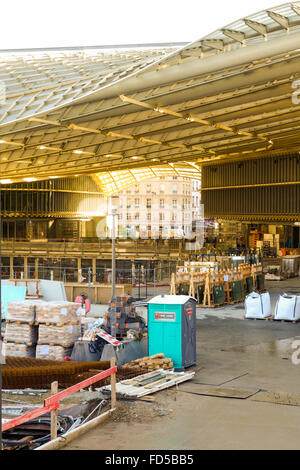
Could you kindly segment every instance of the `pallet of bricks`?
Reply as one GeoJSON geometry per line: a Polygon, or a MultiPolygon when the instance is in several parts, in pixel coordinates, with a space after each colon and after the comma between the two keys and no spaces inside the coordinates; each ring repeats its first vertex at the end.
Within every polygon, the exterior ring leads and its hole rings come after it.
{"type": "Polygon", "coordinates": [[[40,300],[11,301],[7,306],[7,315],[4,339],[6,356],[30,357],[42,359],[62,360],[71,354],[74,343],[81,335],[81,320],[78,303],[63,301],[53,301],[47,302],[40,300]]]}
{"type": "Polygon", "coordinates": [[[219,269],[219,266],[212,268],[209,264],[207,268],[191,266],[177,267],[176,273],[172,274],[170,294],[179,294],[188,295],[196,298],[200,307],[215,307],[227,304],[242,302],[247,294],[254,290],[261,291],[264,289],[264,278],[261,265],[251,265],[245,263],[238,265],[238,268],[219,269]]]}

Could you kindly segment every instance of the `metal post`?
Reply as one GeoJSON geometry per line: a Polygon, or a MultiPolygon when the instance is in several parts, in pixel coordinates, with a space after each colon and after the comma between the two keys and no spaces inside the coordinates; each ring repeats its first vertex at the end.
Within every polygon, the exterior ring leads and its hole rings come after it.
{"type": "Polygon", "coordinates": [[[116,209],[114,208],[112,208],[112,297],[115,297],[115,293],[116,275],[116,269],[115,250],[115,221],[116,209]]]}
{"type": "Polygon", "coordinates": [[[90,267],[88,269],[88,298],[91,304],[91,283],[92,271],[90,267]]]}
{"type": "MultiPolygon", "coordinates": [[[[112,196],[111,200],[112,204],[111,208],[112,218],[112,297],[113,299],[116,295],[116,257],[115,250],[116,232],[115,234],[116,229],[116,225],[115,220],[117,212],[117,208],[114,203],[114,201],[117,197],[112,196]]],[[[111,316],[111,335],[115,337],[116,335],[116,306],[112,307],[111,316]]]]}
{"type": "Polygon", "coordinates": [[[139,282],[138,286],[139,284],[138,291],[138,297],[139,301],[141,299],[140,294],[141,278],[140,274],[141,272],[141,268],[139,264],[138,269],[138,274],[139,272],[138,276],[139,282]]]}
{"type": "Polygon", "coordinates": [[[154,267],[153,279],[154,289],[154,294],[153,294],[155,297],[156,293],[156,268],[154,267]]]}
{"type": "Polygon", "coordinates": [[[148,296],[147,287],[147,268],[146,266],[145,275],[145,280],[146,294],[146,300],[148,296]]]}

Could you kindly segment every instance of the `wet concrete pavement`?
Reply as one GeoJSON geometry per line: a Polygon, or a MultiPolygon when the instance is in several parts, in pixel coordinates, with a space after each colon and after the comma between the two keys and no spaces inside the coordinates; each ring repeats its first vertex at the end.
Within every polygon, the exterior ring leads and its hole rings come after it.
{"type": "MultiPolygon", "coordinates": [[[[237,399],[198,395],[181,391],[184,387],[183,383],[178,387],[155,394],[157,404],[161,403],[165,408],[166,412],[164,416],[156,416],[150,420],[127,422],[107,422],[68,445],[67,449],[300,449],[300,406],[294,406],[254,401],[257,395],[244,399],[237,399]]],[[[294,365],[291,360],[293,339],[300,337],[300,322],[295,324],[286,322],[244,320],[244,312],[240,304],[219,309],[197,309],[197,365],[193,383],[230,388],[238,390],[266,391],[300,394],[300,365],[294,365]]],[[[268,284],[273,306],[280,291],[285,290],[290,286],[296,288],[300,285],[298,279],[268,284]]],[[[148,403],[150,409],[153,404],[148,403]]]]}

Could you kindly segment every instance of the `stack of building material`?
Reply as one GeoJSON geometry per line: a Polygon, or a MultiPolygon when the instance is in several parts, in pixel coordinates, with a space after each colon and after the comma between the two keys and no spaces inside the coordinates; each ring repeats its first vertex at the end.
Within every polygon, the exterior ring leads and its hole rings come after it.
{"type": "Polygon", "coordinates": [[[51,323],[62,324],[71,323],[76,324],[80,318],[79,309],[80,307],[78,303],[65,301],[48,301],[50,302],[40,301],[36,306],[36,321],[39,323],[51,323]]]}
{"type": "Polygon", "coordinates": [[[55,360],[55,361],[59,360],[63,361],[66,357],[70,357],[72,352],[73,347],[66,347],[58,345],[42,344],[38,344],[36,348],[36,358],[39,359],[46,359],[55,360]]]}
{"type": "Polygon", "coordinates": [[[163,353],[159,353],[154,355],[137,359],[125,365],[136,370],[137,370],[141,369],[149,371],[161,369],[169,370],[167,369],[173,369],[173,364],[172,359],[168,358],[165,357],[163,353]]]}
{"type": "Polygon", "coordinates": [[[116,322],[116,336],[119,337],[126,336],[127,330],[144,330],[145,326],[145,322],[143,318],[139,316],[135,309],[133,305],[133,297],[129,296],[123,295],[111,299],[108,310],[105,317],[106,319],[104,326],[105,326],[105,330],[111,333],[112,318],[115,314],[116,322]]]}
{"type": "Polygon", "coordinates": [[[56,302],[52,301],[50,302],[41,302],[36,308],[36,319],[39,324],[38,344],[36,350],[36,358],[42,359],[63,360],[66,356],[70,356],[74,343],[81,335],[81,318],[78,312],[79,307],[78,303],[63,301],[56,302]]]}
{"type": "Polygon", "coordinates": [[[4,337],[4,345],[5,343],[4,352],[5,356],[31,357],[35,357],[35,353],[38,333],[38,328],[36,322],[35,322],[36,308],[38,301],[28,300],[21,301],[15,301],[7,303],[7,312],[6,327],[4,337]]]}
{"type": "Polygon", "coordinates": [[[38,327],[34,325],[28,323],[14,322],[7,322],[6,324],[5,333],[4,337],[6,342],[11,342],[29,344],[27,343],[35,344],[37,343],[38,327]]]}
{"type": "Polygon", "coordinates": [[[72,346],[76,340],[80,337],[81,333],[81,326],[78,322],[78,324],[67,324],[63,325],[49,324],[39,324],[38,340],[38,344],[53,344],[60,345],[65,347],[72,346]]]}
{"type": "Polygon", "coordinates": [[[7,320],[13,322],[17,321],[24,322],[35,322],[35,313],[36,305],[42,301],[36,300],[17,300],[8,303],[7,308],[7,320]]]}
{"type": "MultiPolygon", "coordinates": [[[[188,264],[186,262],[184,266],[176,266],[176,272],[171,275],[170,291],[170,295],[187,295],[196,298],[200,307],[214,307],[230,303],[240,302],[244,300],[246,294],[251,292],[255,289],[261,292],[264,288],[264,276],[262,272],[262,266],[260,263],[253,265],[244,262],[240,262],[236,268],[232,262],[232,267],[227,269],[212,269],[209,265],[204,272],[201,263],[188,264]]],[[[243,261],[242,259],[237,261],[243,261]]]]}

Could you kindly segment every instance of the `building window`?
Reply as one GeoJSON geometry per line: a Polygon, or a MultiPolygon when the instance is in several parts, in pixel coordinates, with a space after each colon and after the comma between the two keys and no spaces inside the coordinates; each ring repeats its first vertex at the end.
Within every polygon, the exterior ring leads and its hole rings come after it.
{"type": "Polygon", "coordinates": [[[151,193],[151,183],[149,183],[148,185],[147,183],[146,190],[146,191],[148,194],[151,193]]]}
{"type": "Polygon", "coordinates": [[[175,209],[177,209],[177,200],[175,199],[176,200],[172,200],[172,207],[175,209]]]}
{"type": "Polygon", "coordinates": [[[138,193],[139,191],[139,185],[137,185],[139,184],[135,185],[135,193],[138,193]]]}
{"type": "Polygon", "coordinates": [[[149,211],[147,214],[147,220],[150,221],[151,219],[151,214],[149,211]]]}
{"type": "Polygon", "coordinates": [[[151,199],[147,199],[146,202],[146,206],[147,208],[151,208],[151,199]]]}
{"type": "Polygon", "coordinates": [[[131,219],[131,214],[128,214],[127,212],[127,220],[130,221],[131,219]]]}
{"type": "Polygon", "coordinates": [[[135,198],[135,207],[139,207],[139,202],[140,202],[139,198],[135,198]]]}
{"type": "Polygon", "coordinates": [[[164,194],[165,190],[165,186],[166,185],[162,184],[160,186],[160,194],[164,194]]]}
{"type": "Polygon", "coordinates": [[[159,213],[159,221],[163,221],[164,219],[164,213],[159,213]]]}
{"type": "Polygon", "coordinates": [[[177,194],[178,188],[177,189],[177,184],[175,184],[177,183],[173,184],[173,194],[177,194]]]}
{"type": "Polygon", "coordinates": [[[139,213],[135,213],[135,220],[139,220],[139,213]]]}
{"type": "Polygon", "coordinates": [[[160,208],[163,209],[165,205],[165,203],[164,199],[160,199],[160,208]]]}

